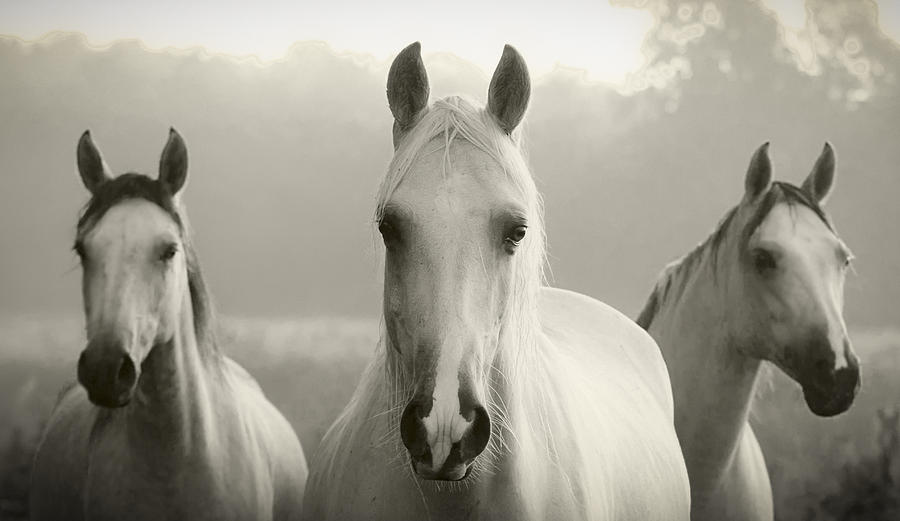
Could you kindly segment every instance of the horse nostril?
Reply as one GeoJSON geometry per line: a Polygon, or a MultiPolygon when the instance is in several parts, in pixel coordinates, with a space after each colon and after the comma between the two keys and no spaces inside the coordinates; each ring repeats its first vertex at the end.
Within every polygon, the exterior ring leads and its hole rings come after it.
{"type": "Polygon", "coordinates": [[[427,433],[426,428],[422,420],[423,417],[419,401],[414,399],[405,408],[400,421],[400,428],[401,440],[413,457],[421,458],[425,455],[427,448],[427,433]]]}
{"type": "Polygon", "coordinates": [[[82,352],[79,358],[77,369],[78,381],[85,389],[91,402],[98,406],[112,408],[121,407],[129,403],[138,378],[139,369],[125,350],[121,346],[107,342],[102,344],[98,342],[89,345],[82,352]]]}
{"type": "Polygon", "coordinates": [[[825,358],[820,358],[814,362],[815,371],[821,375],[827,375],[833,371],[833,362],[825,358]]]}
{"type": "Polygon", "coordinates": [[[486,410],[482,406],[478,406],[473,409],[474,417],[472,425],[460,441],[460,450],[463,461],[469,461],[473,459],[483,452],[489,442],[491,434],[491,425],[490,418],[486,410]]]}
{"type": "Polygon", "coordinates": [[[851,365],[837,371],[835,375],[836,381],[836,387],[844,393],[855,393],[859,390],[861,380],[858,365],[851,365]]]}
{"type": "Polygon", "coordinates": [[[121,392],[127,392],[134,386],[136,379],[136,373],[135,366],[131,358],[128,354],[123,354],[116,376],[117,389],[121,392]]]}
{"type": "Polygon", "coordinates": [[[86,381],[88,376],[87,371],[86,352],[82,351],[79,357],[77,365],[77,379],[82,385],[86,385],[86,381]]]}

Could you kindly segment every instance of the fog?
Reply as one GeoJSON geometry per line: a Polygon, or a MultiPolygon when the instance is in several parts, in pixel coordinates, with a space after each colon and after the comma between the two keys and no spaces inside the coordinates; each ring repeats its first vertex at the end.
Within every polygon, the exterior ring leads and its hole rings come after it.
{"type": "MultiPolygon", "coordinates": [[[[115,173],[134,171],[154,174],[169,125],[177,128],[187,141],[191,165],[185,199],[205,273],[220,311],[231,316],[377,316],[380,310],[380,249],[371,222],[375,190],[391,156],[390,117],[384,93],[388,62],[334,50],[322,43],[296,43],[282,60],[265,64],[192,50],[155,52],[132,40],[92,49],[82,35],[57,32],[33,43],[0,36],[0,314],[80,314],[80,270],[70,250],[77,214],[88,197],[75,172],[75,145],[80,133],[89,128],[115,173]]],[[[707,2],[687,11],[650,3],[657,22],[643,43],[648,64],[622,87],[590,82],[583,71],[560,68],[536,79],[525,132],[532,169],[545,198],[553,284],[596,296],[633,316],[640,309],[660,269],[702,240],[726,211],[740,200],[748,157],[763,141],[770,141],[776,179],[800,183],[828,139],[838,154],[837,187],[826,209],[857,258],[855,275],[848,277],[846,316],[851,327],[900,326],[895,304],[899,298],[900,241],[897,236],[900,150],[900,46],[880,30],[875,5],[853,1],[808,1],[812,16],[805,31],[785,32],[772,12],[755,2],[707,2]]],[[[421,35],[434,98],[459,92],[483,101],[489,78],[479,67],[448,54],[428,54],[428,34],[421,35]]]]}

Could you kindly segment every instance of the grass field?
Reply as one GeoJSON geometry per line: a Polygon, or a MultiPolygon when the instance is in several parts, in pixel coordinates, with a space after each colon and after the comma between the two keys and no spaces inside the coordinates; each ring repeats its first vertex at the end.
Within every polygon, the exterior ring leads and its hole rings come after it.
{"type": "MultiPolygon", "coordinates": [[[[834,419],[817,418],[807,410],[798,387],[774,369],[764,380],[751,421],[763,446],[772,479],[779,520],[826,519],[900,519],[900,423],[882,413],[900,408],[900,332],[896,331],[855,333],[854,340],[863,364],[864,378],[862,390],[852,410],[834,419]]],[[[220,336],[222,348],[255,376],[270,399],[293,424],[310,458],[326,429],[350,397],[359,376],[374,350],[379,324],[374,320],[326,319],[287,320],[257,319],[223,319],[220,336]]],[[[84,345],[80,319],[0,318],[0,519],[25,519],[29,465],[43,421],[49,414],[61,385],[74,379],[76,357],[84,345]]]]}

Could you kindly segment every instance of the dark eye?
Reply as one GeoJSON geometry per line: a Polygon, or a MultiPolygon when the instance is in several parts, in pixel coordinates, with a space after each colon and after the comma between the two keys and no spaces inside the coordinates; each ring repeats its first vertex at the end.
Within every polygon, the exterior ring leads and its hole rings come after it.
{"type": "Polygon", "coordinates": [[[504,240],[507,245],[513,247],[518,246],[520,242],[524,239],[527,231],[527,227],[523,225],[518,225],[511,229],[507,234],[504,240]]]}
{"type": "Polygon", "coordinates": [[[754,266],[757,272],[761,274],[767,274],[773,271],[777,268],[777,263],[773,254],[769,251],[761,248],[756,248],[752,254],[752,258],[754,266]]]}
{"type": "Polygon", "coordinates": [[[85,257],[85,252],[83,244],[80,242],[76,242],[73,246],[73,250],[79,258],[83,261],[85,257]]]}
{"type": "Polygon", "coordinates": [[[852,255],[848,254],[844,257],[843,265],[842,265],[844,270],[845,270],[849,269],[852,263],[853,258],[852,255]]]}
{"type": "Polygon", "coordinates": [[[165,261],[169,261],[174,257],[178,250],[177,244],[168,244],[163,250],[160,256],[160,260],[165,261]]]}
{"type": "Polygon", "coordinates": [[[399,235],[395,226],[387,219],[383,219],[379,222],[378,227],[379,233],[381,234],[386,244],[388,243],[397,241],[399,239],[399,235]]]}

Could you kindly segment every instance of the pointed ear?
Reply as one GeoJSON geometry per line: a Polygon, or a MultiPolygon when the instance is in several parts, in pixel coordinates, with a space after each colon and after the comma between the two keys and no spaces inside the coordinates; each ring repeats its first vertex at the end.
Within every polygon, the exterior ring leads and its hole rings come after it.
{"type": "Polygon", "coordinates": [[[823,149],[812,170],[803,183],[802,188],[814,198],[820,205],[824,205],[831,192],[834,185],[836,160],[834,152],[830,143],[826,142],[823,149]]]}
{"type": "Polygon", "coordinates": [[[89,130],[86,130],[79,140],[77,148],[77,164],[80,176],[84,185],[92,194],[96,193],[97,189],[107,181],[111,179],[108,168],[104,161],[100,152],[94,143],[89,130]]]}
{"type": "Polygon", "coordinates": [[[529,73],[524,60],[514,47],[506,45],[500,60],[492,78],[489,87],[487,108],[502,129],[509,135],[521,121],[527,108],[531,90],[529,73]]]}
{"type": "Polygon", "coordinates": [[[158,179],[168,189],[170,194],[174,196],[182,189],[186,180],[188,167],[188,160],[186,146],[181,136],[174,128],[170,128],[169,137],[161,156],[159,168],[159,175],[158,179]]]}
{"type": "Polygon", "coordinates": [[[767,191],[771,183],[772,177],[772,168],[768,152],[769,142],[766,142],[756,150],[751,159],[745,179],[745,191],[744,200],[749,202],[755,200],[767,191]]]}
{"type": "Polygon", "coordinates": [[[387,95],[389,106],[395,120],[394,129],[395,146],[397,145],[399,134],[413,126],[421,113],[427,106],[429,91],[428,77],[421,56],[421,46],[419,42],[414,42],[402,50],[393,61],[389,71],[387,85],[387,95]]]}

